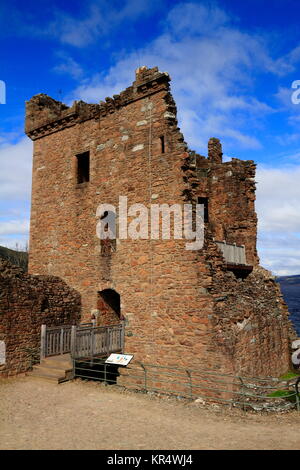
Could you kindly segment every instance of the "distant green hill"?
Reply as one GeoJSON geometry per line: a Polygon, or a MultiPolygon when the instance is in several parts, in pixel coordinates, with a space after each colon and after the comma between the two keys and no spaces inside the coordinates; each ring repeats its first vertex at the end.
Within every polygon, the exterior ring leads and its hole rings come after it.
{"type": "Polygon", "coordinates": [[[1,246],[0,247],[0,258],[2,258],[8,261],[14,265],[16,265],[27,271],[28,267],[28,253],[23,251],[18,251],[1,246]]]}
{"type": "Polygon", "coordinates": [[[276,281],[280,284],[281,289],[285,302],[287,303],[290,314],[290,318],[294,326],[299,337],[300,337],[300,275],[293,275],[289,276],[284,276],[276,277],[276,281]]]}
{"type": "Polygon", "coordinates": [[[300,286],[300,275],[293,275],[289,276],[277,276],[276,279],[277,282],[292,285],[299,284],[300,286]]]}

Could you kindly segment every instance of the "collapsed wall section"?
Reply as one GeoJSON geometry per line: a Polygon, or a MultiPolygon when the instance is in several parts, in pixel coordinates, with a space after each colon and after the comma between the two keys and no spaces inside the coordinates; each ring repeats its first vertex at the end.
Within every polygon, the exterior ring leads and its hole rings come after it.
{"type": "Polygon", "coordinates": [[[32,360],[36,360],[39,356],[40,345],[41,325],[55,326],[75,324],[79,322],[81,305],[80,296],[77,292],[67,286],[65,282],[53,276],[32,276],[27,274],[20,268],[14,266],[4,260],[0,260],[0,376],[14,375],[21,372],[25,372],[30,366],[32,360]]]}

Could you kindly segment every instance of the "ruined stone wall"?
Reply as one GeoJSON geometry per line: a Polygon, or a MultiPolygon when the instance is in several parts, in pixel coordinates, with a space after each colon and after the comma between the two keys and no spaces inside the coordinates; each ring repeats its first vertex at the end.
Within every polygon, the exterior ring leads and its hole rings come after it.
{"type": "Polygon", "coordinates": [[[214,312],[212,316],[212,327],[214,332],[212,336],[212,342],[217,350],[222,351],[232,365],[234,373],[243,376],[278,376],[285,373],[288,369],[292,368],[290,356],[291,352],[290,346],[291,340],[295,338],[295,333],[291,324],[287,307],[283,300],[280,290],[271,273],[259,266],[255,266],[252,272],[245,278],[241,278],[235,273],[224,268],[224,264],[220,264],[219,254],[212,249],[209,256],[212,268],[212,274],[213,280],[210,292],[214,300],[214,312]]]}
{"type": "MultiPolygon", "coordinates": [[[[27,105],[26,131],[34,141],[31,229],[29,269],[32,274],[57,275],[82,295],[82,320],[90,320],[91,313],[98,313],[100,324],[111,322],[97,305],[98,293],[105,289],[113,289],[121,295],[121,312],[126,320],[126,352],[134,354],[136,360],[171,365],[184,365],[238,372],[245,365],[237,359],[241,353],[246,362],[250,350],[261,347],[259,340],[242,348],[243,339],[238,339],[234,354],[223,346],[220,335],[235,318],[235,309],[240,305],[240,323],[248,314],[250,307],[247,288],[262,296],[262,304],[272,310],[279,293],[273,290],[265,296],[264,283],[258,276],[252,283],[244,279],[239,285],[234,274],[227,271],[224,260],[213,239],[227,239],[228,243],[245,244],[248,263],[256,266],[258,262],[256,251],[256,215],[254,209],[254,163],[235,160],[223,163],[219,142],[216,138],[209,142],[209,158],[191,155],[177,126],[176,107],[169,89],[169,75],[154,69],[138,69],[135,83],[125,91],[95,106],[80,102],[68,108],[43,95],[35,96],[27,105]],[[101,254],[101,244],[96,235],[96,211],[99,204],[108,203],[118,208],[119,196],[128,196],[128,207],[135,203],[150,204],[197,202],[197,197],[209,197],[209,221],[206,225],[204,249],[194,251],[186,250],[186,240],[117,239],[115,248],[108,257],[101,254]],[[90,181],[77,184],[77,155],[87,151],[90,155],[90,181]],[[216,298],[221,293],[235,290],[238,294],[234,301],[232,296],[220,314],[216,298]]],[[[286,339],[274,351],[274,358],[284,351],[282,361],[275,361],[273,376],[288,368],[286,339]]],[[[272,348],[272,335],[267,334],[260,340],[266,342],[266,348],[272,348]]],[[[257,303],[252,305],[257,315],[262,315],[262,310],[257,303]]],[[[286,325],[283,317],[277,317],[278,325],[286,325]]],[[[263,374],[266,369],[259,364],[256,371],[263,374]]]]}
{"type": "Polygon", "coordinates": [[[33,276],[25,274],[22,269],[11,265],[6,261],[0,259],[0,341],[5,343],[6,355],[5,364],[0,365],[0,377],[27,371],[31,360],[39,355],[40,343],[41,325],[54,326],[75,324],[79,322],[80,316],[80,295],[66,285],[64,281],[52,276],[33,276]]]}
{"type": "Polygon", "coordinates": [[[257,231],[257,218],[254,205],[255,199],[255,165],[253,161],[241,161],[235,158],[227,162],[222,162],[222,149],[219,140],[212,138],[208,144],[208,159],[192,152],[186,162],[185,173],[189,188],[189,197],[196,203],[199,196],[208,198],[209,219],[206,224],[204,252],[206,256],[205,263],[210,266],[211,282],[207,290],[213,299],[213,313],[210,317],[210,344],[226,358],[227,366],[233,373],[243,375],[273,376],[283,374],[290,366],[290,342],[295,333],[289,320],[287,307],[271,273],[260,267],[256,249],[257,231]],[[246,246],[246,263],[252,268],[244,271],[237,266],[229,268],[226,260],[216,245],[215,240],[246,246]]]}
{"type": "Polygon", "coordinates": [[[196,203],[198,197],[206,197],[208,202],[209,219],[205,230],[218,241],[226,240],[227,243],[235,243],[239,245],[245,245],[247,262],[251,265],[257,265],[259,261],[256,248],[257,236],[257,216],[255,210],[255,172],[256,166],[253,161],[243,161],[233,158],[229,161],[222,162],[222,148],[219,139],[212,138],[208,143],[208,159],[191,151],[185,167],[185,177],[189,186],[189,197],[196,203]]]}

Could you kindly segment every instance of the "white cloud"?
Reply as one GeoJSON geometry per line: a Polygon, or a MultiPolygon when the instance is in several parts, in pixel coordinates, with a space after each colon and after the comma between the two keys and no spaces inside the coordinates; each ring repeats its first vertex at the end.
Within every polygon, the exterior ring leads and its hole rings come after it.
{"type": "Polygon", "coordinates": [[[88,16],[83,20],[75,18],[61,11],[62,12],[57,13],[57,19],[49,25],[48,34],[58,37],[61,42],[74,46],[79,47],[85,46],[94,41],[94,37],[100,37],[107,32],[107,24],[100,10],[96,5],[91,5],[88,16]]]}
{"type": "Polygon", "coordinates": [[[281,231],[282,232],[300,232],[300,211],[299,207],[300,195],[300,166],[289,166],[281,168],[272,168],[260,166],[257,171],[257,210],[259,217],[260,230],[271,232],[281,231]]]}
{"type": "Polygon", "coordinates": [[[0,180],[0,245],[14,248],[18,242],[19,246],[24,246],[28,240],[29,230],[29,206],[31,186],[32,148],[32,143],[26,136],[20,139],[15,143],[8,142],[3,136],[0,151],[0,163],[1,167],[0,180]]]}
{"type": "Polygon", "coordinates": [[[283,75],[295,71],[300,59],[300,46],[297,46],[288,53],[285,55],[281,57],[276,61],[274,63],[275,70],[273,71],[276,71],[278,75],[283,75]]]}
{"type": "Polygon", "coordinates": [[[53,70],[57,73],[64,73],[69,74],[72,78],[76,79],[80,79],[84,76],[84,72],[81,66],[71,57],[62,52],[56,54],[60,57],[61,63],[55,66],[53,70]]]}
{"type": "Polygon", "coordinates": [[[295,165],[280,168],[258,167],[257,176],[256,178],[258,183],[256,207],[259,223],[258,227],[259,239],[259,252],[261,259],[261,263],[278,275],[295,274],[300,274],[300,212],[299,208],[300,194],[300,166],[295,165]]]}
{"type": "Polygon", "coordinates": [[[43,31],[38,31],[39,34],[53,37],[58,39],[61,43],[70,45],[76,47],[84,47],[106,36],[113,30],[120,26],[123,21],[128,20],[133,22],[142,15],[154,10],[158,5],[157,0],[153,0],[150,2],[146,0],[128,0],[121,2],[120,7],[116,8],[112,3],[105,0],[95,0],[88,3],[88,11],[86,15],[81,14],[80,18],[60,10],[55,12],[56,19],[49,24],[43,31]]]}
{"type": "Polygon", "coordinates": [[[29,229],[29,221],[28,219],[24,219],[22,220],[18,220],[0,221],[0,237],[3,237],[3,235],[13,235],[17,233],[19,234],[23,234],[28,235],[29,229]]]}
{"type": "Polygon", "coordinates": [[[26,137],[24,137],[15,143],[11,143],[7,142],[3,143],[0,149],[0,163],[1,167],[0,180],[0,201],[9,200],[30,199],[31,183],[32,151],[32,142],[26,137]]]}
{"type": "Polygon", "coordinates": [[[229,17],[227,13],[216,6],[212,4],[203,5],[190,2],[189,3],[179,4],[172,9],[169,14],[167,20],[169,27],[178,34],[186,35],[186,32],[189,31],[189,34],[198,33],[205,34],[209,34],[215,29],[225,25],[229,21],[229,17]]]}
{"type": "Polygon", "coordinates": [[[300,108],[300,106],[299,105],[295,105],[292,101],[292,94],[296,90],[292,89],[292,80],[290,86],[291,87],[285,87],[281,86],[279,87],[277,92],[275,95],[275,97],[280,105],[280,110],[283,111],[285,110],[290,111],[294,113],[299,112],[300,108]]]}
{"type": "Polygon", "coordinates": [[[202,152],[206,150],[207,140],[212,136],[221,137],[229,148],[244,147],[242,148],[256,149],[262,147],[258,138],[248,131],[249,127],[255,127],[255,122],[274,110],[270,106],[254,97],[253,84],[257,70],[269,70],[273,62],[262,39],[240,31],[235,26],[230,24],[230,18],[221,10],[213,6],[206,6],[193,3],[178,4],[170,11],[165,23],[165,31],[149,44],[138,51],[124,54],[106,74],[100,73],[81,83],[69,98],[96,102],[120,92],[134,80],[133,71],[140,65],[154,66],[158,65],[160,70],[169,72],[172,78],[172,91],[178,106],[180,123],[186,139],[190,146],[202,152]]]}
{"type": "Polygon", "coordinates": [[[260,257],[261,264],[277,275],[281,275],[300,274],[300,236],[290,232],[274,232],[266,233],[260,232],[258,243],[258,250],[260,257]]]}

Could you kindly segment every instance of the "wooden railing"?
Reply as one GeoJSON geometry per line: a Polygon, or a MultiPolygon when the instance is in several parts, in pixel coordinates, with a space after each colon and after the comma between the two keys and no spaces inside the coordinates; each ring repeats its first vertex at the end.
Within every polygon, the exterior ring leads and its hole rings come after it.
{"type": "Polygon", "coordinates": [[[235,244],[229,244],[225,242],[227,241],[219,242],[221,241],[217,241],[215,242],[222,252],[224,258],[227,263],[232,264],[242,265],[246,265],[246,259],[245,246],[243,245],[240,246],[235,244]]]}
{"type": "Polygon", "coordinates": [[[72,328],[71,326],[51,327],[46,327],[46,325],[42,325],[41,330],[41,359],[50,356],[64,354],[70,352],[71,346],[71,336],[72,328]]]}
{"type": "Polygon", "coordinates": [[[123,321],[121,324],[110,326],[97,327],[91,326],[74,326],[48,327],[42,324],[41,331],[41,349],[40,354],[41,360],[49,356],[60,355],[70,353],[73,358],[77,358],[90,357],[108,354],[115,352],[121,352],[124,348],[124,342],[125,326],[123,321]]]}
{"type": "Polygon", "coordinates": [[[118,324],[118,325],[103,327],[94,327],[78,328],[76,332],[76,339],[72,353],[72,358],[78,358],[98,356],[122,351],[124,346],[124,324],[118,324]]]}

